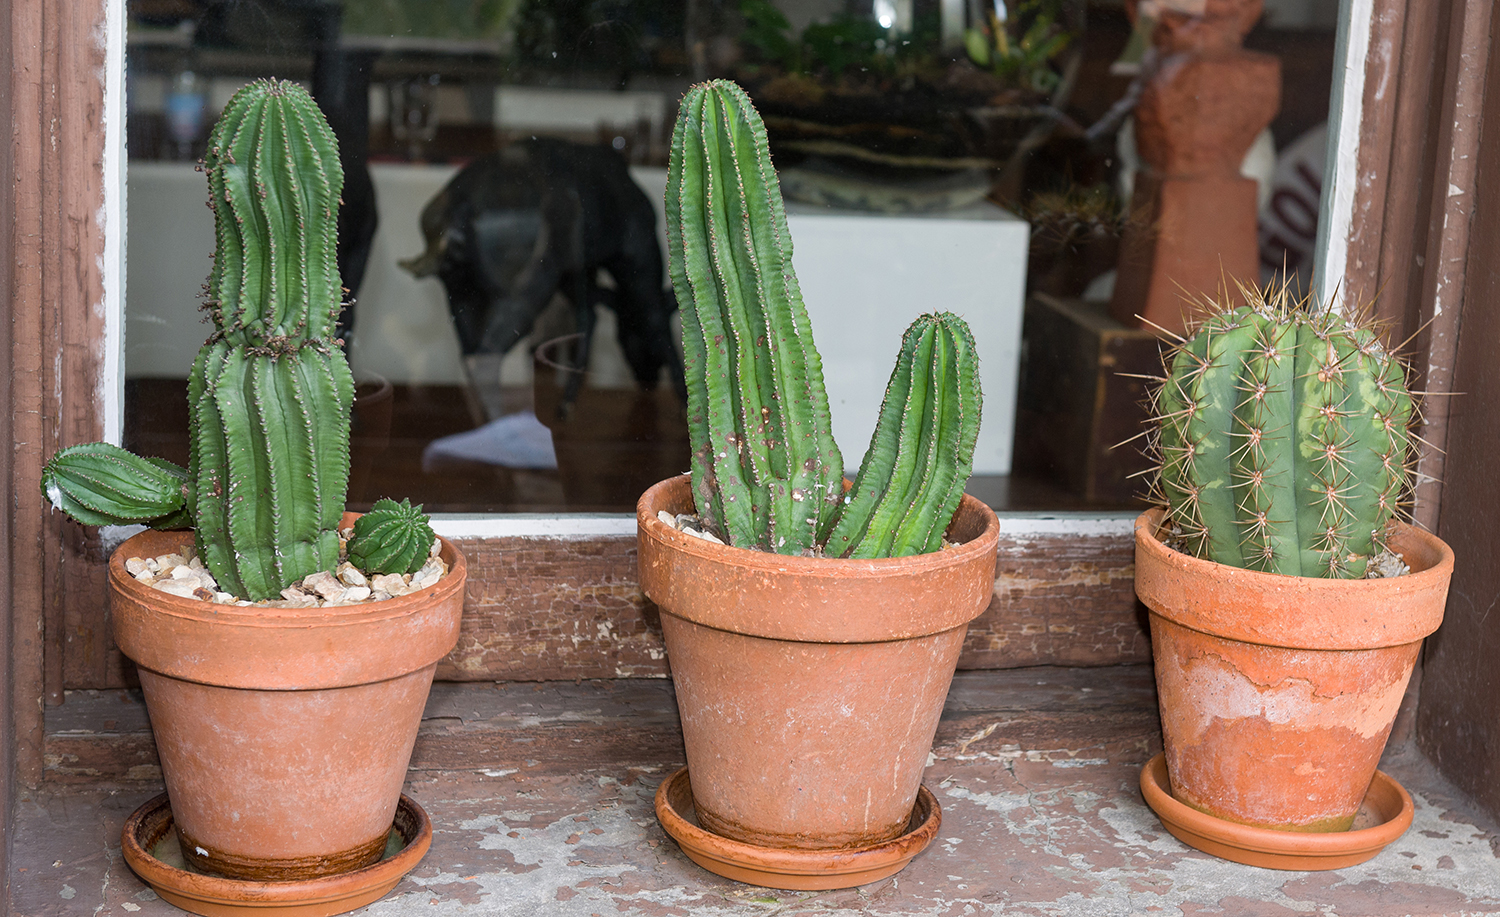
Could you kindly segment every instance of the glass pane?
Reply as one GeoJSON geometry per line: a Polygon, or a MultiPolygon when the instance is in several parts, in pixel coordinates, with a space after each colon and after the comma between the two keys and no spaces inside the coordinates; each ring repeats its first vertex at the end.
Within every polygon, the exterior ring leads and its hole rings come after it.
{"type": "Polygon", "coordinates": [[[1006,510],[1126,509],[1138,505],[1145,462],[1132,438],[1144,416],[1142,379],[1159,365],[1159,334],[1136,322],[1152,287],[1220,272],[1259,283],[1286,268],[1306,281],[1316,231],[1334,40],[1336,0],[1199,0],[638,0],[130,0],[128,51],[128,264],[125,441],[133,449],[186,462],[186,373],[207,332],[197,310],[214,238],[203,175],[194,169],[217,113],[239,86],[264,75],[300,80],[311,88],[338,134],[346,176],[339,265],[354,301],[341,328],[359,386],[353,421],[351,507],[361,509],[380,496],[408,496],[434,512],[629,511],[645,485],[687,468],[688,446],[677,384],[675,301],[665,278],[661,200],[676,101],[696,79],[736,78],[764,113],[796,243],[795,263],[825,366],[836,436],[853,472],[864,450],[904,326],[921,311],[955,310],[973,325],[981,357],[986,410],[970,491],[1006,510]]]}

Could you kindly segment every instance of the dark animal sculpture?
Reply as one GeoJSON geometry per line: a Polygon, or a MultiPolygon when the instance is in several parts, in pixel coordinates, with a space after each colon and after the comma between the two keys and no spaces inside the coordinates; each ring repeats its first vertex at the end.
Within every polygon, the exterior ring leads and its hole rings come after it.
{"type": "MultiPolygon", "coordinates": [[[[443,282],[463,355],[504,354],[522,340],[557,291],[572,303],[582,341],[575,353],[576,367],[587,367],[597,303],[613,308],[618,317],[619,342],[635,377],[644,389],[654,388],[665,366],[679,395],[685,392],[682,364],[673,343],[669,320],[676,302],[665,289],[654,208],[629,175],[626,163],[609,148],[536,138],[507,146],[466,166],[425,207],[420,218],[427,249],[401,265],[418,277],[436,276],[443,282]],[[599,284],[601,268],[613,279],[612,290],[599,284]]],[[[559,408],[564,413],[575,401],[578,375],[572,375],[559,408]]]]}

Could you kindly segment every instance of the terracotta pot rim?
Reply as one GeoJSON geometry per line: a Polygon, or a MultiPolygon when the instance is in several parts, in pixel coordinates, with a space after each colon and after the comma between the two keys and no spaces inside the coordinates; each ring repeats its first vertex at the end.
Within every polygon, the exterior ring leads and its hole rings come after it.
{"type": "Polygon", "coordinates": [[[146,531],[127,540],[112,553],[107,572],[113,634],[118,648],[137,665],[173,678],[214,686],[268,690],[314,690],[387,681],[438,663],[456,645],[466,586],[466,563],[462,552],[450,541],[440,537],[442,555],[450,569],[435,585],[416,593],[356,605],[291,609],[225,605],[163,592],[135,580],[123,567],[127,557],[161,554],[140,549],[139,541],[192,538],[186,530],[178,532],[146,531]],[[395,643],[381,636],[394,632],[403,635],[395,643]],[[194,652],[178,652],[175,647],[190,645],[194,652]],[[308,635],[323,635],[321,640],[307,640],[308,635]]]}
{"type": "Polygon", "coordinates": [[[985,612],[994,596],[999,523],[992,509],[966,493],[955,515],[955,526],[966,536],[960,544],[931,553],[907,557],[864,560],[786,556],[717,544],[678,531],[657,518],[657,510],[691,506],[690,477],[684,474],[653,485],[637,503],[639,565],[642,591],[666,613],[717,630],[762,638],[807,643],[881,643],[942,633],[966,624],[985,612]]]}
{"type": "Polygon", "coordinates": [[[155,858],[144,844],[141,834],[154,823],[159,828],[165,811],[165,831],[172,829],[170,802],[165,792],[144,803],[126,820],[122,834],[122,852],[129,867],[157,891],[192,901],[206,902],[217,908],[242,907],[246,913],[266,913],[266,908],[308,907],[361,899],[359,903],[321,913],[339,913],[359,907],[385,894],[424,857],[432,842],[433,826],[427,813],[416,801],[402,793],[398,802],[398,811],[404,811],[413,824],[410,836],[403,833],[406,844],[395,854],[360,869],[316,879],[281,881],[242,880],[202,874],[174,867],[155,858]]]}
{"type": "Polygon", "coordinates": [[[914,571],[955,566],[977,555],[994,554],[998,545],[999,521],[993,510],[975,497],[964,493],[960,506],[983,510],[985,525],[977,535],[963,542],[934,552],[895,558],[861,559],[791,556],[720,544],[686,534],[662,522],[648,507],[665,503],[660,494],[676,482],[691,479],[685,474],[656,483],[644,493],[637,504],[637,521],[643,532],[686,553],[710,559],[764,569],[768,572],[789,573],[810,577],[844,577],[857,564],[869,575],[909,575],[914,571]]]}
{"type": "MultiPolygon", "coordinates": [[[[415,605],[438,600],[460,587],[466,576],[466,563],[463,555],[448,539],[438,536],[442,546],[440,555],[448,565],[448,572],[436,583],[420,592],[397,596],[385,601],[304,608],[226,605],[157,590],[137,580],[125,570],[125,560],[146,555],[128,548],[153,532],[143,532],[129,538],[112,552],[108,564],[108,576],[122,591],[138,600],[149,599],[161,614],[234,627],[315,627],[360,624],[410,615],[415,605]]],[[[170,532],[195,537],[189,528],[170,532]]]]}
{"type": "Polygon", "coordinates": [[[1300,649],[1333,650],[1369,649],[1403,645],[1423,639],[1440,626],[1455,558],[1450,547],[1435,535],[1399,522],[1392,542],[1413,570],[1400,577],[1369,579],[1335,579],[1282,575],[1238,568],[1195,557],[1168,548],[1158,537],[1166,512],[1158,506],[1138,515],[1134,525],[1137,594],[1153,613],[1198,632],[1249,643],[1300,649]]]}
{"type": "Polygon", "coordinates": [[[921,819],[897,838],[879,843],[856,847],[827,849],[798,849],[761,846],[720,836],[689,822],[672,797],[684,795],[691,800],[688,768],[682,767],[662,782],[655,795],[654,810],[665,831],[696,861],[711,871],[744,881],[755,881],[744,874],[751,874],[775,888],[841,888],[874,880],[863,875],[876,870],[896,872],[927,847],[936,836],[942,821],[940,805],[925,785],[920,785],[912,813],[921,819]],[[776,885],[775,877],[821,877],[835,884],[776,885]],[[837,881],[839,876],[859,877],[857,882],[837,881]],[[731,871],[723,872],[714,866],[727,867],[731,871]]]}
{"type": "Polygon", "coordinates": [[[1294,870],[1316,870],[1342,868],[1370,858],[1401,836],[1411,824],[1415,807],[1409,792],[1390,776],[1377,770],[1366,798],[1385,803],[1384,821],[1369,827],[1339,832],[1313,832],[1285,831],[1242,824],[1213,816],[1184,804],[1170,794],[1165,754],[1160,752],[1142,767],[1139,782],[1144,799],[1173,835],[1193,847],[1244,864],[1294,870]]]}

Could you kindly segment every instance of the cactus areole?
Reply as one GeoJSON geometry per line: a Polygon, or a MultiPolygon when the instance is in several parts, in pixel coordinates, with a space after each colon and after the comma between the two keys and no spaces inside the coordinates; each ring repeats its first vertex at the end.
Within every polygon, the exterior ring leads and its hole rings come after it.
{"type": "Polygon", "coordinates": [[[947,313],[921,316],[905,334],[873,439],[852,491],[844,495],[844,462],[832,434],[821,364],[792,262],[792,242],[763,124],[745,92],[733,82],[715,81],[695,86],[683,98],[672,140],[666,198],[669,269],[682,315],[694,501],[706,525],[731,545],[790,554],[868,557],[901,556],[937,550],[966,485],[979,426],[981,398],[972,334],[961,318],[947,313]]]}
{"type": "Polygon", "coordinates": [[[1399,505],[1409,492],[1409,426],[1414,410],[1402,362],[1387,351],[1368,321],[1316,309],[1281,290],[1247,291],[1248,304],[1210,317],[1175,351],[1157,396],[1160,468],[1158,497],[1168,504],[1170,522],[1189,554],[1232,566],[1289,575],[1349,578],[1364,576],[1399,505]]]}

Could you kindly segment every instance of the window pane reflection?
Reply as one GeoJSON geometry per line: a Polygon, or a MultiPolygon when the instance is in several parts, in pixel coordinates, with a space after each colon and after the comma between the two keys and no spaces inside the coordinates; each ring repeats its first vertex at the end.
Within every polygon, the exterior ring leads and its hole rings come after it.
{"type": "MultiPolygon", "coordinates": [[[[1247,2],[1243,0],[819,0],[570,0],[132,0],[129,6],[126,441],[132,448],[186,462],[186,371],[206,332],[196,310],[213,243],[203,177],[194,167],[217,112],[241,84],[271,74],[307,83],[338,133],[346,175],[339,266],[356,302],[341,325],[358,382],[350,505],[361,509],[380,496],[406,496],[434,511],[628,511],[645,485],[687,467],[673,298],[665,280],[661,196],[676,101],[694,80],[725,75],[744,84],[765,116],[788,207],[799,275],[825,365],[837,439],[851,464],[861,458],[903,327],[923,310],[956,310],[974,325],[984,366],[985,416],[971,491],[1004,510],[1121,509],[1135,505],[1144,461],[1127,441],[1139,429],[1143,383],[1125,374],[1151,370],[1159,338],[1123,316],[1114,282],[1143,239],[1156,239],[1161,212],[1129,206],[1141,157],[1133,104],[1194,29],[1240,15],[1255,23],[1242,47],[1278,59],[1282,85],[1274,119],[1245,149],[1241,171],[1254,179],[1249,258],[1260,282],[1285,268],[1307,280],[1317,223],[1333,46],[1334,0],[1247,2]]],[[[1242,55],[1232,40],[1198,54],[1242,55]]]]}

